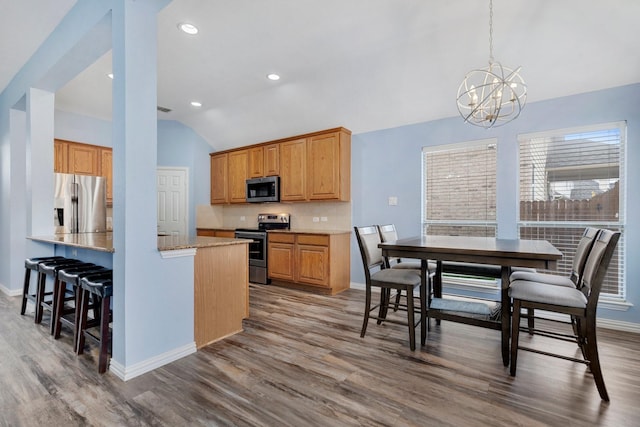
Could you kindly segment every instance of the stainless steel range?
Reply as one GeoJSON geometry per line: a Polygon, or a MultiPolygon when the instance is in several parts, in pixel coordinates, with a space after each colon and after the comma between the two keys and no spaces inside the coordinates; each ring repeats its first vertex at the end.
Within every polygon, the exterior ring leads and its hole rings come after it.
{"type": "Polygon", "coordinates": [[[267,213],[258,215],[258,228],[241,228],[235,230],[235,237],[240,238],[251,239],[252,241],[249,245],[249,281],[253,283],[267,284],[271,281],[268,279],[267,234],[267,230],[282,229],[290,229],[290,214],[283,213],[281,214],[270,214],[267,213]]]}

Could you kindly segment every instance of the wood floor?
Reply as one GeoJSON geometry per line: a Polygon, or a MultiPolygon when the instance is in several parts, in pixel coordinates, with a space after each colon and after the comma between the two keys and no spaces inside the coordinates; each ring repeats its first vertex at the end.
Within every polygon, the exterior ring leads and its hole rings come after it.
{"type": "MultiPolygon", "coordinates": [[[[640,335],[600,329],[600,354],[611,403],[602,403],[586,366],[526,352],[520,352],[517,377],[511,378],[500,360],[500,332],[447,322],[432,327],[426,346],[413,352],[408,349],[408,334],[401,325],[370,323],[366,338],[360,338],[364,291],[349,290],[337,296],[320,296],[269,286],[251,286],[251,317],[245,321],[245,331],[150,373],[125,382],[108,373],[101,376],[96,372],[96,351],[77,357],[71,350],[68,330],[57,342],[48,335],[48,318],[40,325],[34,325],[32,315],[19,316],[19,299],[0,294],[0,426],[88,426],[199,426],[543,426],[640,426],[640,335]]],[[[524,336],[522,342],[544,343],[545,338],[524,336]]],[[[553,342],[576,356],[573,344],[553,342]]]]}

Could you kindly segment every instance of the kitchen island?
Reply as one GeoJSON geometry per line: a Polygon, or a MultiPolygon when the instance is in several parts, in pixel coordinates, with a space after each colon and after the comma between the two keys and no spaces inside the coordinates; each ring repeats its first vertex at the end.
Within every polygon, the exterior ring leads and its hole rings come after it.
{"type": "MultiPolygon", "coordinates": [[[[162,258],[170,258],[176,256],[194,256],[194,338],[197,349],[236,333],[242,331],[242,320],[249,316],[248,240],[244,239],[192,236],[158,236],[157,247],[162,258]]],[[[112,268],[111,257],[114,251],[112,232],[78,233],[27,237],[33,241],[52,244],[56,247],[56,254],[75,258],[112,268]]]]}

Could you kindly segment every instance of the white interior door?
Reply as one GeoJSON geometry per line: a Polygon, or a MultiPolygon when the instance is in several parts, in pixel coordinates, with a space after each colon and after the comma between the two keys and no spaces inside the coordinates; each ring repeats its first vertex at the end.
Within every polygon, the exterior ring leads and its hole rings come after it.
{"type": "Polygon", "coordinates": [[[159,234],[180,235],[188,235],[188,168],[168,167],[159,167],[157,171],[157,209],[158,215],[157,222],[159,234]]]}

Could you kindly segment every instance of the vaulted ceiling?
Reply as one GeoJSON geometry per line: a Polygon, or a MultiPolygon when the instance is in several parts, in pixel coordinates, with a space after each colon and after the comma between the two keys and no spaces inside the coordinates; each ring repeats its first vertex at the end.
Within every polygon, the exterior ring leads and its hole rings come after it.
{"type": "MultiPolygon", "coordinates": [[[[218,150],[342,125],[358,133],[458,115],[454,96],[466,72],[487,65],[489,54],[489,0],[456,0],[445,2],[418,0],[174,0],[158,15],[158,105],[173,111],[157,114],[160,119],[177,120],[192,128],[218,150]],[[201,31],[192,37],[178,30],[177,23],[193,22],[201,31]],[[282,76],[276,83],[265,78],[272,71],[282,76]],[[189,105],[192,99],[203,103],[199,109],[189,105]]],[[[530,102],[640,82],[640,2],[636,0],[494,0],[494,58],[509,67],[522,66],[522,74],[527,84],[530,102]]],[[[4,88],[76,0],[23,0],[9,2],[0,18],[1,37],[0,88],[4,88]]],[[[110,120],[111,108],[111,57],[108,53],[56,93],[56,108],[110,120]]]]}

